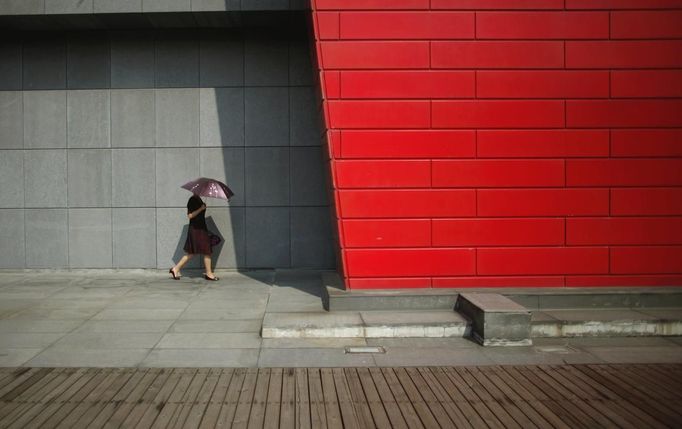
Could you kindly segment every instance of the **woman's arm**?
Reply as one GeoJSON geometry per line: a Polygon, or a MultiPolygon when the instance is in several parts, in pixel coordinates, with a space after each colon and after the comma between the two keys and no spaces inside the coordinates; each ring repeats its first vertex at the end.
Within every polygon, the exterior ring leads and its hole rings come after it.
{"type": "Polygon", "coordinates": [[[201,204],[203,205],[198,209],[192,212],[188,213],[188,217],[190,220],[195,217],[203,211],[206,210],[206,206],[205,204],[201,204]]]}

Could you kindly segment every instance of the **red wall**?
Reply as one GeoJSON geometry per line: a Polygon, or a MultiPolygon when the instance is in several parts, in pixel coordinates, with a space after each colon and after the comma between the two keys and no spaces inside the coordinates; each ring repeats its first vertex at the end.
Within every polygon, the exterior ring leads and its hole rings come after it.
{"type": "Polygon", "coordinates": [[[400,288],[492,286],[543,286],[682,285],[682,0],[313,0],[313,19],[343,273],[348,288],[400,288]]]}

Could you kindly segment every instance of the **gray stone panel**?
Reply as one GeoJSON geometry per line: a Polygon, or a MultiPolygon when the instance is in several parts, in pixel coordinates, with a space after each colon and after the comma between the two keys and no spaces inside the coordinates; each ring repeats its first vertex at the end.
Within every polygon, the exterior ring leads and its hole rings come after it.
{"type": "Polygon", "coordinates": [[[156,210],[152,208],[114,208],[113,213],[113,267],[118,268],[156,268],[156,210]]]}
{"type": "Polygon", "coordinates": [[[22,208],[24,205],[24,179],[23,156],[23,152],[19,150],[1,150],[0,155],[0,208],[22,208]]]}
{"type": "MultiPolygon", "coordinates": [[[[22,89],[22,48],[21,43],[8,41],[0,42],[0,58],[2,59],[0,62],[0,90],[18,90],[22,89]]],[[[0,2],[0,8],[2,7],[0,2]]]]}
{"type": "Polygon", "coordinates": [[[46,14],[72,14],[93,13],[93,0],[45,0],[45,10],[46,14]]]}
{"type": "Polygon", "coordinates": [[[320,121],[317,97],[313,87],[293,87],[289,89],[290,91],[290,109],[291,113],[290,128],[290,144],[293,146],[319,146],[321,141],[321,134],[319,125],[320,121]]]}
{"type": "Polygon", "coordinates": [[[184,211],[191,193],[179,187],[189,181],[199,177],[199,153],[198,149],[189,148],[187,149],[156,149],[156,207],[182,207],[184,211]]]}
{"type": "Polygon", "coordinates": [[[156,87],[198,87],[199,83],[199,44],[198,40],[190,39],[173,35],[159,38],[156,42],[155,67],[155,77],[156,87]]]}
{"type": "Polygon", "coordinates": [[[222,269],[227,268],[240,268],[246,266],[245,239],[245,209],[238,207],[213,207],[213,200],[208,200],[209,206],[206,217],[209,230],[221,237],[223,241],[217,246],[213,248],[213,254],[212,258],[214,268],[222,269]]]}
{"type": "Polygon", "coordinates": [[[103,209],[69,209],[69,267],[74,268],[112,268],[112,218],[111,209],[107,208],[103,209]]]}
{"type": "Polygon", "coordinates": [[[240,0],[192,0],[191,5],[192,11],[231,11],[240,10],[240,0]]]}
{"type": "MultiPolygon", "coordinates": [[[[156,251],[157,253],[157,268],[164,269],[168,269],[180,260],[184,254],[183,248],[187,234],[188,221],[186,208],[158,208],[156,217],[157,225],[156,251]]],[[[195,257],[184,267],[187,268],[199,267],[203,263],[199,257],[195,257]]]]}
{"type": "Polygon", "coordinates": [[[190,147],[199,145],[199,88],[192,89],[168,89],[156,91],[156,142],[159,147],[190,147]]]}
{"type": "Polygon", "coordinates": [[[66,148],[67,100],[66,91],[25,91],[24,96],[24,148],[66,148]]]}
{"type": "Polygon", "coordinates": [[[270,37],[261,36],[256,34],[246,39],[245,48],[245,79],[246,85],[253,86],[268,86],[281,85],[286,86],[288,83],[288,42],[270,37]]]}
{"type": "Polygon", "coordinates": [[[18,210],[0,209],[0,268],[23,268],[25,265],[25,251],[24,218],[23,210],[18,210]]]}
{"type": "Polygon", "coordinates": [[[111,150],[88,149],[78,150],[68,150],[68,199],[69,207],[111,207],[111,184],[112,180],[111,169],[111,150]]]}
{"type": "Polygon", "coordinates": [[[135,12],[139,13],[142,12],[142,0],[94,0],[94,13],[130,13],[135,12]]]}
{"type": "Polygon", "coordinates": [[[45,0],[2,0],[0,3],[0,14],[5,15],[22,15],[43,14],[45,11],[45,0]]]}
{"type": "Polygon", "coordinates": [[[222,33],[220,35],[212,36],[208,36],[202,39],[200,43],[200,83],[202,87],[235,86],[242,86],[244,83],[244,45],[241,37],[230,35],[226,36],[222,33]]]}
{"type": "Polygon", "coordinates": [[[25,207],[41,208],[56,207],[65,207],[67,202],[67,169],[66,150],[33,150],[24,152],[25,192],[25,207]]]}
{"type": "Polygon", "coordinates": [[[289,148],[246,148],[245,159],[245,203],[250,206],[284,206],[289,204],[289,148]]]}
{"type": "Polygon", "coordinates": [[[246,207],[246,263],[249,268],[284,268],[290,266],[290,252],[289,207],[246,207]]]}
{"type": "Polygon", "coordinates": [[[111,90],[111,147],[155,147],[155,94],[153,89],[146,90],[139,89],[135,90],[111,90]]]}
{"type": "Polygon", "coordinates": [[[307,40],[295,40],[290,43],[289,52],[289,85],[314,85],[313,70],[316,69],[316,64],[314,67],[311,59],[309,43],[307,40]]]}
{"type": "Polygon", "coordinates": [[[32,90],[41,89],[64,89],[66,86],[66,45],[64,40],[57,38],[55,39],[43,39],[32,41],[28,41],[24,44],[23,51],[23,88],[32,90]]]}
{"type": "Polygon", "coordinates": [[[110,97],[109,90],[77,90],[67,92],[68,144],[69,148],[103,148],[110,147],[110,97]]]}
{"type": "Polygon", "coordinates": [[[326,173],[323,162],[321,147],[291,147],[291,205],[310,206],[328,205],[326,173]]]}
{"type": "Polygon", "coordinates": [[[333,269],[335,265],[335,256],[330,219],[330,207],[291,207],[291,266],[299,268],[333,269]]]}
{"type": "Polygon", "coordinates": [[[230,201],[231,206],[244,206],[244,160],[245,152],[244,148],[200,148],[200,176],[215,178],[226,184],[235,194],[230,201]]]}
{"type": "Polygon", "coordinates": [[[289,87],[269,87],[267,88],[246,88],[245,97],[245,139],[247,146],[289,146],[289,87]]]}
{"type": "Polygon", "coordinates": [[[155,149],[122,149],[112,151],[112,203],[114,207],[155,207],[155,192],[156,188],[155,153],[155,149]]]}
{"type": "Polygon", "coordinates": [[[153,33],[147,32],[121,32],[119,33],[113,33],[111,37],[111,84],[112,88],[154,88],[154,46],[153,33]]]}
{"type": "Polygon", "coordinates": [[[310,0],[290,0],[290,4],[289,8],[292,10],[310,10],[310,0]]]}
{"type": "Polygon", "coordinates": [[[25,211],[26,261],[26,268],[65,268],[68,264],[68,250],[67,231],[68,227],[67,210],[63,209],[38,209],[25,211]]]}
{"type": "Polygon", "coordinates": [[[110,44],[108,38],[102,37],[101,33],[87,33],[86,35],[70,39],[67,45],[67,87],[74,89],[105,88],[110,88],[110,44]]]}
{"type": "Polygon", "coordinates": [[[241,0],[241,9],[247,11],[254,10],[252,11],[265,10],[289,10],[289,0],[241,0]]]}
{"type": "Polygon", "coordinates": [[[143,12],[168,12],[187,11],[191,10],[191,5],[190,0],[143,0],[143,12]]]}
{"type": "Polygon", "coordinates": [[[200,146],[244,146],[244,88],[200,88],[200,146]]]}
{"type": "Polygon", "coordinates": [[[23,148],[23,96],[22,92],[16,91],[0,91],[0,149],[23,148]]]}

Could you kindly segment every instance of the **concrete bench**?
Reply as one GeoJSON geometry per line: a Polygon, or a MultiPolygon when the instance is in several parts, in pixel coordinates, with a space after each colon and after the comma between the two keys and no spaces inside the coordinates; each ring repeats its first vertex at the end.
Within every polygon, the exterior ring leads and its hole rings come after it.
{"type": "Polygon", "coordinates": [[[503,295],[492,293],[461,293],[458,297],[455,309],[472,321],[472,338],[484,346],[532,346],[531,333],[531,312],[503,295]]]}

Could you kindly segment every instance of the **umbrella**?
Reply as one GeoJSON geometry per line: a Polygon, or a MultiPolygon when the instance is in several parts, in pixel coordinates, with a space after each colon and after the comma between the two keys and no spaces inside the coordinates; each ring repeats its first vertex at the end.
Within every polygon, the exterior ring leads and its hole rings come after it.
{"type": "Polygon", "coordinates": [[[227,185],[217,180],[209,178],[202,177],[195,180],[188,182],[180,187],[190,191],[197,195],[202,196],[227,200],[234,195],[227,185]]]}

